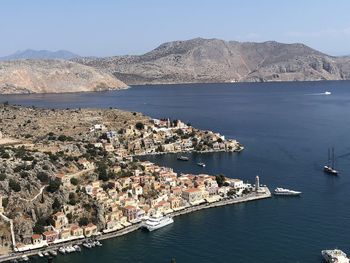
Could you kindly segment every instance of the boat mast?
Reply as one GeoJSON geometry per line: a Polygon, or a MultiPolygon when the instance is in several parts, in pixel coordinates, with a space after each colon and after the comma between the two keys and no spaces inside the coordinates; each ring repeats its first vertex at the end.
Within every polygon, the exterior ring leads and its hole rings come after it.
{"type": "Polygon", "coordinates": [[[335,169],[335,158],[334,151],[334,147],[332,147],[332,168],[335,169]]]}
{"type": "Polygon", "coordinates": [[[328,148],[328,161],[327,165],[330,166],[331,164],[331,159],[330,148],[328,148]]]}

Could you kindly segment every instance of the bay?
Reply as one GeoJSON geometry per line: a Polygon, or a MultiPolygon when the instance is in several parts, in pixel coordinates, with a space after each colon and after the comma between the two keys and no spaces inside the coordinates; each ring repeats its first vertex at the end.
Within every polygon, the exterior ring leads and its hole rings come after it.
{"type": "Polygon", "coordinates": [[[82,253],[56,257],[55,262],[144,262],[169,262],[173,257],[180,262],[322,262],[320,250],[337,247],[350,254],[350,144],[349,140],[350,122],[350,81],[324,81],[316,82],[205,84],[135,86],[127,90],[96,93],[9,95],[0,96],[1,101],[30,106],[62,108],[93,107],[104,108],[113,107],[140,112],[157,118],[168,117],[189,122],[196,127],[220,132],[228,138],[235,138],[247,148],[241,153],[190,154],[190,162],[178,162],[175,155],[143,157],[158,164],[172,167],[178,172],[220,174],[252,182],[258,173],[262,183],[268,185],[272,191],[277,186],[303,191],[301,198],[277,198],[217,208],[177,217],[174,224],[151,233],[140,231],[103,242],[103,247],[90,250],[85,249],[82,253]],[[338,177],[323,174],[322,168],[327,160],[327,147],[336,147],[336,165],[340,172],[338,177]],[[205,162],[207,166],[203,169],[195,164],[200,161],[205,162]],[[331,91],[332,95],[321,95],[326,91],[331,91]]]}

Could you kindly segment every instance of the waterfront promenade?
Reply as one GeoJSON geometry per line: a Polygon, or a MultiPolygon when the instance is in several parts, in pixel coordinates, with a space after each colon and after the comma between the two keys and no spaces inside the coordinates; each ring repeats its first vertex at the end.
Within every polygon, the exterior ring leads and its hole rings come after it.
{"type": "MultiPolygon", "coordinates": [[[[228,205],[246,202],[269,198],[271,197],[271,193],[268,187],[260,187],[260,192],[252,192],[241,197],[231,198],[227,198],[217,201],[210,203],[204,203],[193,206],[187,207],[181,210],[173,212],[168,215],[174,217],[190,213],[204,209],[213,208],[228,205]]],[[[25,255],[29,257],[32,256],[36,256],[40,252],[44,252],[48,251],[57,250],[63,246],[76,245],[74,244],[80,245],[92,238],[83,238],[81,239],[68,241],[64,243],[52,244],[48,246],[23,252],[15,252],[9,255],[0,256],[0,262],[11,261],[9,260],[19,259],[25,255]]],[[[94,238],[98,240],[103,240],[113,238],[124,235],[137,230],[141,228],[142,224],[139,222],[125,228],[108,233],[99,235],[94,238]]]]}

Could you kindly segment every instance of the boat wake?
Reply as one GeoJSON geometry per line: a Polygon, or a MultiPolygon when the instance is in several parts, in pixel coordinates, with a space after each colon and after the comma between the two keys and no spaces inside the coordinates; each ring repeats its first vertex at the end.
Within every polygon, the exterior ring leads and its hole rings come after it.
{"type": "Polygon", "coordinates": [[[305,94],[303,95],[312,96],[318,96],[327,95],[331,95],[331,92],[327,91],[326,91],[322,93],[315,93],[305,94]]]}

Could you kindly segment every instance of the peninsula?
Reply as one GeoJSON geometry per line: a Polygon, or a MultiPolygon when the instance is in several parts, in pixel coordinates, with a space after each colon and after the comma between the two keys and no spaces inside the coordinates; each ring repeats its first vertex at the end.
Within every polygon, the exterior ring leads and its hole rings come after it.
{"type": "Polygon", "coordinates": [[[157,214],[175,216],[207,208],[270,197],[269,189],[260,185],[258,177],[255,185],[248,184],[239,179],[228,178],[222,175],[195,174],[178,174],[171,168],[158,166],[148,161],[140,161],[135,156],[162,153],[203,152],[225,151],[230,153],[244,149],[236,140],[228,139],[218,133],[197,129],[179,120],[161,119],[152,119],[139,113],[122,111],[117,109],[45,109],[9,105],[5,103],[0,106],[1,127],[0,140],[0,229],[2,240],[0,247],[1,261],[33,255],[44,252],[56,250],[60,247],[75,244],[80,244],[88,238],[103,239],[125,234],[140,228],[142,220],[157,214]]]}

